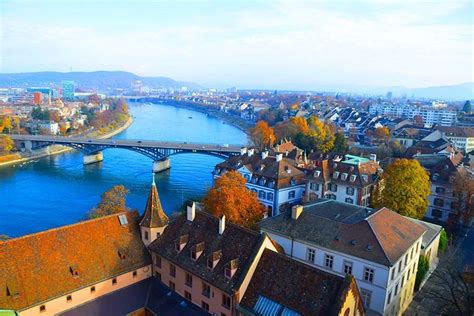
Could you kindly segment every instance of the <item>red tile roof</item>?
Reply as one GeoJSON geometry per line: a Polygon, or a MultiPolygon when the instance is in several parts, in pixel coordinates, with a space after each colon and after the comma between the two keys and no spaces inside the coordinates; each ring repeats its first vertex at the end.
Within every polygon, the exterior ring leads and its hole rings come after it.
{"type": "Polygon", "coordinates": [[[10,309],[21,310],[39,303],[77,290],[81,288],[144,266],[151,263],[150,255],[142,243],[137,220],[138,214],[135,212],[112,215],[50,230],[5,241],[0,241],[0,307],[10,309]],[[127,224],[121,225],[119,215],[126,216],[127,224]],[[119,253],[123,255],[121,259],[119,253]]]}
{"type": "Polygon", "coordinates": [[[142,219],[140,222],[140,226],[143,226],[152,228],[163,227],[167,225],[169,220],[163,210],[155,183],[153,183],[151,187],[149,195],[147,201],[144,214],[142,219]]]}

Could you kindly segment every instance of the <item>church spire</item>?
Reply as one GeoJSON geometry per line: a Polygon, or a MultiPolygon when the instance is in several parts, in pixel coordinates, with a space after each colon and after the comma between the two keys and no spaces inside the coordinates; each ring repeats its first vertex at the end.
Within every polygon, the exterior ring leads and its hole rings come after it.
{"type": "Polygon", "coordinates": [[[169,220],[166,214],[164,212],[160,200],[155,182],[154,173],[152,179],[152,185],[150,190],[143,217],[140,223],[140,226],[150,228],[154,228],[165,227],[168,223],[169,220]]]}

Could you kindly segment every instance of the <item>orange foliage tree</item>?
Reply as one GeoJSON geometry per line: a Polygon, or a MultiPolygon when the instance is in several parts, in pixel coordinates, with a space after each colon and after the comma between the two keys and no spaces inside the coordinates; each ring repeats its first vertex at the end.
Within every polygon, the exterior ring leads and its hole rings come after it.
{"type": "Polygon", "coordinates": [[[269,126],[267,122],[263,121],[258,121],[255,127],[250,130],[250,137],[254,145],[260,150],[271,147],[275,141],[275,137],[274,130],[269,126]]]}
{"type": "Polygon", "coordinates": [[[216,180],[214,185],[207,193],[203,201],[206,210],[216,216],[220,216],[225,215],[227,219],[234,223],[247,227],[253,227],[258,221],[262,219],[266,209],[258,201],[256,193],[251,191],[246,188],[246,180],[236,171],[229,171],[216,180]]]}
{"type": "Polygon", "coordinates": [[[0,135],[0,153],[7,154],[14,148],[14,143],[11,137],[4,135],[0,135]]]}
{"type": "Polygon", "coordinates": [[[126,195],[130,192],[122,185],[116,185],[109,190],[103,193],[101,197],[101,201],[99,202],[98,206],[94,208],[89,212],[88,216],[90,219],[123,212],[130,211],[130,209],[126,205],[126,195]]]}
{"type": "Polygon", "coordinates": [[[379,127],[375,129],[374,133],[374,137],[381,140],[385,141],[389,140],[390,136],[390,132],[388,128],[386,127],[379,127]]]}

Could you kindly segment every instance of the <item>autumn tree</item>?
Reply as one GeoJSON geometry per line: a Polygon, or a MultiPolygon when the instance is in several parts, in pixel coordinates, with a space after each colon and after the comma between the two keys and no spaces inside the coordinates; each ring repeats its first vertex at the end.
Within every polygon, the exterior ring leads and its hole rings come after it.
{"type": "Polygon", "coordinates": [[[474,216],[474,177],[462,169],[454,176],[453,187],[453,195],[454,199],[453,204],[453,208],[457,210],[457,215],[455,221],[461,220],[464,223],[469,223],[474,216]]]}
{"type": "Polygon", "coordinates": [[[306,135],[310,132],[309,126],[305,118],[301,117],[294,117],[286,121],[278,123],[274,128],[275,134],[277,140],[290,139],[294,140],[298,134],[306,135]]]}
{"type": "Polygon", "coordinates": [[[319,120],[318,116],[311,116],[308,121],[310,128],[309,135],[314,141],[316,147],[315,150],[324,153],[332,150],[334,143],[335,137],[334,132],[333,134],[329,125],[319,120]]]}
{"type": "Polygon", "coordinates": [[[258,201],[256,193],[251,191],[246,188],[246,180],[236,171],[229,171],[216,180],[214,185],[207,193],[203,201],[206,210],[216,216],[220,216],[225,215],[229,221],[248,227],[253,227],[258,221],[262,219],[266,209],[258,201]]]}
{"type": "Polygon", "coordinates": [[[10,117],[5,115],[6,116],[0,116],[0,133],[10,133],[12,128],[12,122],[10,117]]]}
{"type": "Polygon", "coordinates": [[[275,135],[273,129],[264,121],[258,121],[255,127],[250,130],[250,137],[253,143],[259,150],[263,150],[263,149],[272,147],[275,141],[275,135]]]}
{"type": "Polygon", "coordinates": [[[388,141],[390,138],[390,132],[388,128],[386,127],[377,127],[374,132],[374,137],[382,141],[388,141]]]}
{"type": "Polygon", "coordinates": [[[375,207],[386,207],[402,215],[418,219],[423,217],[428,206],[428,197],[430,193],[430,181],[427,173],[417,160],[405,159],[398,159],[389,165],[382,175],[381,179],[383,186],[381,187],[380,198],[373,202],[375,207]]]}
{"type": "Polygon", "coordinates": [[[98,205],[89,212],[88,216],[90,219],[123,212],[128,212],[131,210],[126,205],[126,195],[130,192],[122,185],[116,185],[109,190],[105,192],[101,195],[101,200],[98,205]]]}
{"type": "Polygon", "coordinates": [[[8,154],[14,147],[14,143],[11,137],[10,137],[6,135],[0,135],[0,153],[8,154]]]}

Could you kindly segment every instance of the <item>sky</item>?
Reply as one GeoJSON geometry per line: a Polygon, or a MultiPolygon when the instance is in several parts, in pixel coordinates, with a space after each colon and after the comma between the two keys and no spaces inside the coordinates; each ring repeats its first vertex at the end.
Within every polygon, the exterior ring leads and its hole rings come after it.
{"type": "Polygon", "coordinates": [[[402,1],[385,0],[271,1],[200,1],[196,0],[178,1],[65,0],[61,1],[41,0],[0,0],[0,73],[47,71],[72,71],[121,70],[144,76],[166,76],[178,80],[195,82],[208,87],[268,88],[273,89],[316,89],[347,86],[376,87],[404,86],[409,88],[474,82],[474,41],[473,32],[474,0],[402,1]]]}

